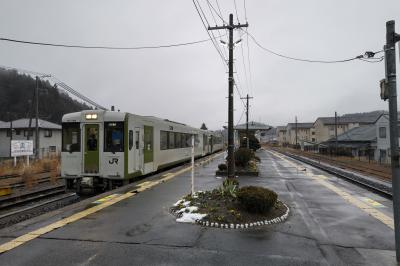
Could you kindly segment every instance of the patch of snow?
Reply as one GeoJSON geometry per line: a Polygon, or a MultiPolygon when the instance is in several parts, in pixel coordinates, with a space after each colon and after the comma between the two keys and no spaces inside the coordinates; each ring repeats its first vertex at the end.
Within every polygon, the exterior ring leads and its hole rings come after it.
{"type": "Polygon", "coordinates": [[[214,178],[218,179],[222,179],[222,177],[217,176],[214,178]]]}
{"type": "Polygon", "coordinates": [[[191,206],[183,208],[176,212],[179,213],[192,213],[198,210],[198,207],[196,206],[191,206]]]}
{"type": "Polygon", "coordinates": [[[195,220],[200,220],[204,218],[206,215],[207,214],[193,213],[186,213],[184,212],[181,217],[176,219],[176,222],[187,223],[194,223],[197,221],[195,220]]]}
{"type": "Polygon", "coordinates": [[[173,205],[173,206],[177,206],[183,202],[185,201],[181,199],[179,200],[174,204],[173,205]]]}
{"type": "Polygon", "coordinates": [[[191,202],[189,201],[185,201],[181,204],[184,204],[182,205],[186,207],[189,206],[191,202]]]}

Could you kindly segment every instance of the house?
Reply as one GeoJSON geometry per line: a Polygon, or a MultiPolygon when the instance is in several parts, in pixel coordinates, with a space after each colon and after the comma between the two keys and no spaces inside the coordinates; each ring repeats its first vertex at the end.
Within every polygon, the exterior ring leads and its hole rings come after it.
{"type": "Polygon", "coordinates": [[[300,142],[315,142],[314,131],[312,122],[309,122],[305,123],[288,123],[286,127],[286,134],[287,140],[290,145],[293,145],[300,144],[300,142]],[[297,140],[296,138],[297,135],[297,140]]]}
{"type": "Polygon", "coordinates": [[[358,127],[354,127],[341,134],[337,135],[337,142],[335,137],[331,138],[326,141],[321,143],[320,148],[326,152],[335,152],[337,143],[337,149],[338,155],[344,155],[356,157],[365,157],[368,159],[373,160],[376,158],[377,142],[377,135],[376,124],[366,125],[358,127]]]}
{"type": "MultiPolygon", "coordinates": [[[[375,156],[375,160],[382,163],[386,163],[390,164],[390,136],[389,115],[387,114],[382,114],[376,122],[376,128],[377,144],[375,156]]],[[[400,126],[400,121],[398,121],[398,126],[400,126]]]]}
{"type": "Polygon", "coordinates": [[[288,140],[286,126],[277,126],[277,130],[276,128],[277,134],[277,140],[279,145],[282,146],[286,146],[288,144],[288,140]]]}
{"type": "MultiPolygon", "coordinates": [[[[20,119],[9,122],[0,122],[0,157],[6,158],[10,157],[10,144],[11,139],[16,140],[26,140],[29,133],[29,139],[33,140],[33,147],[35,152],[36,147],[35,138],[36,138],[35,131],[36,123],[35,119],[32,119],[31,124],[31,131],[29,131],[29,119],[20,119]],[[11,129],[11,124],[12,122],[12,132],[11,129]]],[[[39,128],[39,158],[45,157],[51,154],[58,154],[61,150],[61,126],[45,120],[40,119],[38,124],[39,128]]]]}
{"type": "MultiPolygon", "coordinates": [[[[267,131],[274,127],[265,124],[253,121],[249,121],[248,126],[249,134],[254,136],[257,131],[263,132],[261,131],[267,131]]],[[[240,140],[240,143],[242,143],[242,140],[245,139],[246,135],[246,123],[245,123],[234,126],[236,127],[233,128],[238,131],[238,135],[240,140]]]]}
{"type": "Polygon", "coordinates": [[[277,143],[277,129],[272,127],[268,130],[256,131],[255,135],[261,144],[266,143],[277,143]]]}
{"type": "Polygon", "coordinates": [[[335,125],[337,126],[337,136],[353,128],[362,126],[375,124],[378,119],[384,112],[376,111],[377,112],[365,113],[349,114],[337,117],[337,122],[335,123],[335,117],[318,117],[314,123],[315,137],[315,142],[320,143],[324,142],[334,137],[335,137],[335,125]]]}

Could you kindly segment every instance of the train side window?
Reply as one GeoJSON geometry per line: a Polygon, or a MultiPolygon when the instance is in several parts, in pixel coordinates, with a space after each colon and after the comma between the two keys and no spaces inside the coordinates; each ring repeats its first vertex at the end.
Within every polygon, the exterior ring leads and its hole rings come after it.
{"type": "Polygon", "coordinates": [[[163,150],[167,150],[168,148],[168,132],[166,131],[160,131],[160,149],[163,150]]]}
{"type": "Polygon", "coordinates": [[[174,132],[169,132],[168,145],[168,149],[175,149],[175,137],[174,132]]]}
{"type": "Polygon", "coordinates": [[[131,150],[133,146],[133,131],[131,130],[129,130],[129,150],[131,150]]]}
{"type": "Polygon", "coordinates": [[[175,135],[175,147],[177,148],[181,148],[182,146],[181,139],[181,135],[183,134],[179,133],[176,132],[175,135]]]}
{"type": "Polygon", "coordinates": [[[135,141],[135,145],[136,147],[134,148],[139,149],[139,131],[136,131],[135,141]]]}

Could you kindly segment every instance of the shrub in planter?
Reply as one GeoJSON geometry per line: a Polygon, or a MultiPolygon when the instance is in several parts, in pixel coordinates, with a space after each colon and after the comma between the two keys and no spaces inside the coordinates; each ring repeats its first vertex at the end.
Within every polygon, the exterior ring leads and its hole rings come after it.
{"type": "Polygon", "coordinates": [[[227,171],[227,165],[223,163],[221,164],[219,164],[218,167],[219,171],[227,171]]]}
{"type": "Polygon", "coordinates": [[[238,201],[242,208],[249,212],[254,213],[260,213],[262,214],[268,212],[275,204],[277,200],[277,194],[273,191],[266,188],[253,186],[247,186],[240,188],[237,192],[237,197],[238,201]]]}
{"type": "Polygon", "coordinates": [[[239,182],[235,179],[237,178],[226,178],[223,182],[223,183],[222,187],[219,188],[219,192],[222,196],[226,196],[230,197],[235,198],[237,197],[237,193],[239,185],[239,182]]]}
{"type": "Polygon", "coordinates": [[[253,157],[254,159],[254,152],[250,149],[244,148],[240,148],[234,153],[235,159],[235,164],[236,166],[247,167],[249,162],[253,157]]]}

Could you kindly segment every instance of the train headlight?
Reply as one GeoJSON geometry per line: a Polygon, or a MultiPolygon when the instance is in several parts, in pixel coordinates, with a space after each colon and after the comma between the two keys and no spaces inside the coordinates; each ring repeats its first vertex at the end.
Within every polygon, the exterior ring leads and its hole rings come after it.
{"type": "Polygon", "coordinates": [[[87,120],[96,120],[98,118],[97,114],[86,114],[85,117],[87,120]]]}

